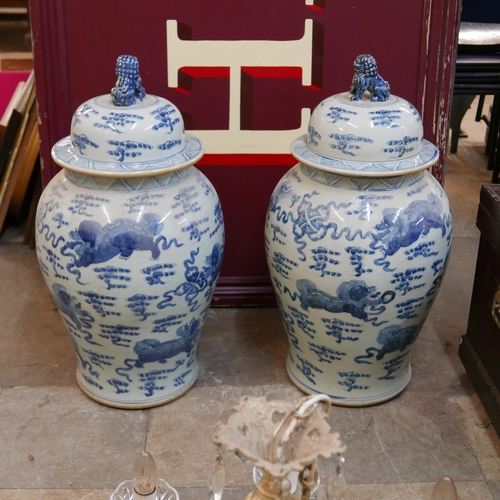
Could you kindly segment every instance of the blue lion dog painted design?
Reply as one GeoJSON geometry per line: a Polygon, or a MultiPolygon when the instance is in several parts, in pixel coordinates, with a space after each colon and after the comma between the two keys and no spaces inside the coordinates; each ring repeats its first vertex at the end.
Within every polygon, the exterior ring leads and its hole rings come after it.
{"type": "Polygon", "coordinates": [[[162,228],[159,215],[146,213],[139,223],[131,219],[118,219],[102,227],[98,222],[91,220],[83,220],[76,231],[72,231],[70,235],[73,241],[67,243],[67,248],[75,250],[77,257],[74,262],[76,267],[87,267],[93,264],[106,262],[117,256],[124,258],[130,257],[134,251],[147,250],[151,252],[151,256],[154,260],[159,257],[160,253],[158,242],[154,240],[154,236],[158,235],[162,228]]]}
{"type": "Polygon", "coordinates": [[[321,174],[311,167],[299,164],[286,174],[276,187],[268,208],[265,233],[265,245],[269,268],[289,342],[287,369],[291,379],[299,388],[309,393],[327,393],[340,405],[360,406],[378,403],[394,397],[405,388],[411,378],[410,351],[422,328],[438,291],[448,262],[452,232],[452,222],[449,203],[442,188],[427,171],[380,179],[376,177],[347,177],[325,172],[321,174]]]}
{"type": "Polygon", "coordinates": [[[216,192],[205,176],[193,166],[152,179],[92,179],[93,190],[89,189],[85,178],[83,187],[70,180],[63,171],[56,175],[42,195],[37,211],[36,228],[36,248],[41,270],[73,343],[78,363],[77,380],[84,393],[103,404],[124,408],[143,408],[165,403],[183,394],[194,384],[198,374],[197,345],[221,268],[224,248],[224,225],[221,207],[216,192]]]}

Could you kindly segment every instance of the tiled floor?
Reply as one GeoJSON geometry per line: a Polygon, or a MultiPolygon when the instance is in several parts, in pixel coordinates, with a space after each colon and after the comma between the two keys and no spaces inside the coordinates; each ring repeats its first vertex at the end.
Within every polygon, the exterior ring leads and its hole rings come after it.
{"type": "MultiPolygon", "coordinates": [[[[285,400],[302,395],[290,383],[285,372],[286,338],[277,309],[211,309],[199,345],[200,375],[195,387],[183,397],[167,405],[149,410],[123,411],[102,406],[85,397],[77,387],[74,375],[76,364],[72,346],[40,275],[34,251],[19,244],[15,230],[0,238],[0,448],[0,500],[106,500],[118,483],[129,478],[135,457],[145,447],[156,457],[160,474],[178,489],[182,500],[207,499],[207,481],[217,451],[210,439],[217,425],[225,420],[242,395],[264,395],[285,400]]],[[[449,155],[445,187],[453,207],[455,227],[451,261],[439,295],[412,353],[413,379],[400,397],[381,405],[362,409],[333,407],[329,419],[346,444],[347,500],[429,499],[435,481],[446,473],[455,479],[461,500],[500,500],[500,443],[469,382],[457,354],[459,341],[466,328],[479,234],[475,224],[480,184],[490,182],[491,174],[486,171],[483,150],[484,124],[468,121],[465,126],[470,138],[460,140],[458,155],[449,155]]],[[[228,461],[228,486],[223,500],[242,500],[252,487],[251,469],[234,458],[228,461]]]]}

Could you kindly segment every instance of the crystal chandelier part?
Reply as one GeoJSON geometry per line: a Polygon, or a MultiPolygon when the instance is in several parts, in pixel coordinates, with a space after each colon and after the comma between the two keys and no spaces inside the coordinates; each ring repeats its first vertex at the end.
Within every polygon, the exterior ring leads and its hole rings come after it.
{"type": "Polygon", "coordinates": [[[225,463],[221,456],[219,455],[213,467],[212,474],[209,487],[209,500],[221,500],[223,491],[226,483],[226,478],[225,463]]]}
{"type": "MultiPolygon", "coordinates": [[[[276,401],[268,401],[266,397],[243,397],[226,423],[221,425],[214,436],[214,442],[221,450],[235,453],[239,457],[254,464],[253,476],[257,489],[248,495],[246,500],[312,500],[319,483],[319,474],[317,463],[319,458],[327,459],[333,456],[341,457],[346,447],[341,443],[338,433],[332,432],[327,419],[331,399],[323,393],[294,402],[276,401]]],[[[212,493],[211,500],[221,500],[212,493]]],[[[331,499],[341,500],[344,496],[336,496],[331,499]]]]}
{"type": "Polygon", "coordinates": [[[151,454],[143,450],[137,458],[134,464],[132,472],[132,479],[134,487],[134,492],[138,494],[140,498],[150,496],[155,492],[158,480],[158,472],[156,463],[151,454]]]}
{"type": "Polygon", "coordinates": [[[458,496],[456,488],[452,479],[448,476],[442,476],[437,482],[433,490],[431,500],[458,500],[458,496]]]}
{"type": "Polygon", "coordinates": [[[110,495],[110,500],[179,500],[178,492],[173,488],[163,479],[158,477],[158,471],[156,463],[150,452],[142,451],[137,458],[132,469],[132,479],[120,483],[114,492],[110,495]]]}
{"type": "Polygon", "coordinates": [[[338,465],[328,479],[326,490],[326,496],[327,500],[345,500],[346,490],[346,483],[345,478],[343,472],[343,467],[345,460],[342,456],[341,458],[340,456],[338,465]]]}
{"type": "Polygon", "coordinates": [[[332,455],[344,453],[345,447],[341,442],[338,433],[331,433],[329,424],[326,420],[329,403],[329,398],[323,394],[300,400],[299,405],[295,402],[275,401],[267,401],[265,397],[243,397],[226,423],[221,426],[214,436],[214,442],[223,449],[237,454],[252,462],[255,466],[276,478],[284,478],[293,471],[301,472],[320,457],[327,459],[332,455]],[[318,402],[327,402],[327,412],[318,409],[318,402]]]}

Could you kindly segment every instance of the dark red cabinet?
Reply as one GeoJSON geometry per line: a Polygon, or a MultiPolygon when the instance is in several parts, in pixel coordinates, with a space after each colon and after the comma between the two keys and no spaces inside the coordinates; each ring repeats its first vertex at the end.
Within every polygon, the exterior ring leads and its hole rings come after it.
{"type": "MultiPolygon", "coordinates": [[[[213,303],[223,305],[252,305],[273,303],[273,296],[264,255],[263,229],[268,200],[277,181],[295,163],[288,150],[292,139],[304,132],[309,113],[323,98],[350,88],[353,61],[360,53],[370,53],[377,58],[381,75],[390,82],[393,92],[414,104],[422,114],[426,138],[445,150],[448,126],[448,113],[456,36],[458,0],[409,0],[401,3],[388,0],[144,0],[140,2],[128,0],[103,2],[99,0],[30,0],[35,60],[35,70],[40,117],[41,154],[43,161],[43,177],[45,185],[58,170],[50,158],[50,148],[59,139],[69,134],[71,116],[78,105],[93,96],[109,92],[114,83],[114,64],[120,54],[132,54],[139,58],[143,83],[148,93],[160,95],[174,102],[182,111],[187,128],[204,141],[207,153],[199,165],[215,186],[221,199],[226,223],[226,252],[221,277],[213,303]]],[[[444,161],[433,170],[436,177],[442,179],[444,161]]]]}

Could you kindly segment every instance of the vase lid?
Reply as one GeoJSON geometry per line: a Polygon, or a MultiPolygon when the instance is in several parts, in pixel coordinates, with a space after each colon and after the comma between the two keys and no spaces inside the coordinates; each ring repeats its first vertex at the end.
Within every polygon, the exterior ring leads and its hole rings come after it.
{"type": "Polygon", "coordinates": [[[116,69],[117,81],[109,95],[103,95],[90,99],[78,107],[72,118],[70,135],[57,142],[52,149],[52,157],[57,164],[67,169],[86,174],[105,177],[139,177],[159,175],[195,164],[204,155],[204,148],[200,140],[185,132],[183,118],[178,108],[167,99],[146,93],[139,75],[139,63],[135,56],[123,55],[117,58],[116,69]]]}
{"type": "Polygon", "coordinates": [[[331,96],[322,101],[314,110],[309,121],[308,132],[294,141],[291,147],[291,153],[298,160],[307,165],[334,173],[362,177],[387,177],[407,174],[428,168],[437,162],[439,156],[438,149],[431,143],[423,138],[423,129],[422,120],[416,108],[407,101],[390,93],[390,84],[379,75],[376,61],[370,54],[361,54],[354,62],[354,75],[350,91],[331,96]]]}

